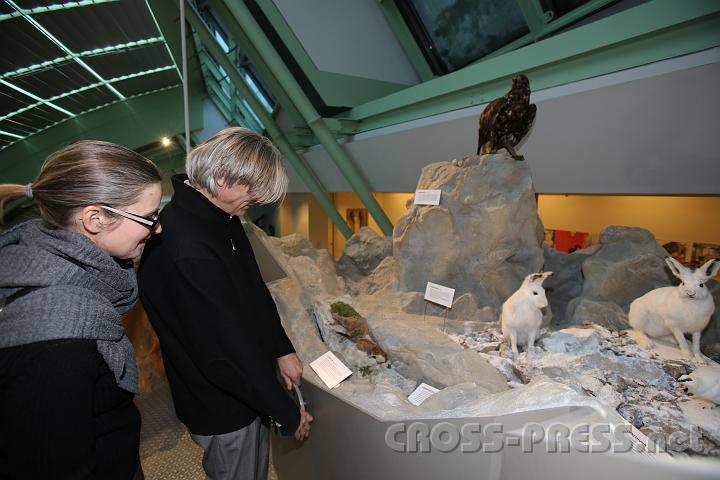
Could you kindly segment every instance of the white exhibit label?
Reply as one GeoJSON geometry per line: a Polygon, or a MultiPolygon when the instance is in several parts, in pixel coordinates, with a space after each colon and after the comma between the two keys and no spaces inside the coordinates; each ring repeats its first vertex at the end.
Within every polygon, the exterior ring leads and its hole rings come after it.
{"type": "Polygon", "coordinates": [[[311,367],[328,387],[328,388],[332,389],[345,379],[351,375],[352,371],[345,366],[331,351],[330,350],[309,364],[311,367]]]}
{"type": "Polygon", "coordinates": [[[414,204],[419,205],[439,205],[440,201],[441,194],[441,190],[419,189],[415,191],[414,204]]]}
{"type": "Polygon", "coordinates": [[[450,288],[430,282],[427,283],[424,299],[450,308],[452,307],[454,297],[455,289],[450,288]]]}
{"type": "Polygon", "coordinates": [[[418,406],[423,403],[426,399],[435,393],[436,393],[440,390],[424,383],[421,383],[411,394],[408,398],[411,404],[418,406]]]}

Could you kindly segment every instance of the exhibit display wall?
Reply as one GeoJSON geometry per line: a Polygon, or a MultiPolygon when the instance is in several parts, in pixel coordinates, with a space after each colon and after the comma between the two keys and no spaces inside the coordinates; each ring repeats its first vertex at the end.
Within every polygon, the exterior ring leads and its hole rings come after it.
{"type": "MultiPolygon", "coordinates": [[[[558,230],[587,233],[592,238],[596,239],[601,231],[609,225],[637,226],[651,231],[662,245],[669,242],[720,244],[720,196],[629,196],[607,195],[562,195],[540,194],[538,198],[538,213],[546,230],[558,230]]],[[[347,242],[312,196],[304,193],[290,193],[280,208],[281,236],[297,233],[310,240],[314,247],[327,249],[337,259],[347,242]]],[[[374,195],[393,224],[405,213],[408,201],[412,199],[412,193],[375,193],[374,195]]],[[[342,218],[348,218],[348,209],[360,209],[364,206],[353,192],[338,192],[329,195],[342,218]]],[[[380,230],[370,215],[366,224],[380,235],[380,230]]]]}

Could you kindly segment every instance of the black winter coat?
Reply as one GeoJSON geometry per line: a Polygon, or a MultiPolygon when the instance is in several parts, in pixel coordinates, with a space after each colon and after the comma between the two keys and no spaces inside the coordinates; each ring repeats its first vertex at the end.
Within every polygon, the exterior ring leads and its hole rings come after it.
{"type": "Polygon", "coordinates": [[[270,417],[285,435],[293,434],[299,423],[299,410],[277,378],[275,359],[295,351],[282,327],[275,304],[261,276],[251,247],[240,220],[217,207],[192,187],[184,183],[186,175],[177,175],[172,178],[175,194],[160,216],[162,232],[150,239],[143,254],[138,275],[141,301],[159,338],[165,366],[178,418],[196,435],[215,435],[231,432],[246,426],[259,416],[270,417]]]}

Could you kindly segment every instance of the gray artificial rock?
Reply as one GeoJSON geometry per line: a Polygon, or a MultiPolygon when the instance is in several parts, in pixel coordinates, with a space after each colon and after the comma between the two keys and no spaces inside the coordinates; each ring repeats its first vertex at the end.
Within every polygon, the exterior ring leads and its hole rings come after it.
{"type": "Polygon", "coordinates": [[[362,227],[359,231],[350,237],[347,242],[340,258],[338,259],[336,267],[339,274],[354,281],[358,281],[363,277],[369,275],[384,259],[392,254],[392,237],[382,237],[369,227],[362,227]]]}
{"type": "Polygon", "coordinates": [[[455,298],[451,309],[428,301],[424,299],[424,293],[418,292],[407,292],[401,296],[402,311],[412,314],[442,317],[450,321],[459,322],[488,323],[493,322],[497,320],[497,316],[494,310],[490,307],[479,307],[478,303],[473,293],[465,293],[455,298]]]}
{"type": "Polygon", "coordinates": [[[716,360],[720,360],[720,282],[713,280],[709,280],[706,285],[713,297],[715,306],[715,310],[707,327],[703,330],[701,340],[701,350],[708,356],[716,360]]]}
{"type": "Polygon", "coordinates": [[[626,314],[618,304],[610,301],[597,301],[582,297],[577,297],[570,301],[567,306],[566,312],[565,325],[573,325],[594,324],[599,325],[614,331],[619,331],[629,328],[629,326],[626,314]]]}
{"type": "Polygon", "coordinates": [[[438,411],[446,411],[455,409],[478,401],[487,395],[487,391],[471,382],[451,386],[443,389],[427,398],[422,404],[425,409],[438,411]]]}
{"type": "Polygon", "coordinates": [[[317,250],[315,258],[308,256],[286,257],[284,267],[298,282],[302,287],[302,298],[306,308],[310,309],[318,301],[339,296],[344,293],[345,287],[344,280],[336,275],[333,261],[326,250],[317,250]]]}
{"type": "Polygon", "coordinates": [[[479,306],[490,306],[498,312],[502,304],[519,286],[525,276],[541,269],[543,262],[542,247],[542,225],[538,216],[530,168],[528,162],[517,162],[505,154],[466,157],[462,161],[434,163],[425,167],[418,183],[418,189],[442,189],[440,206],[412,206],[396,225],[393,238],[393,255],[398,265],[398,287],[405,291],[424,292],[428,281],[455,288],[457,295],[472,292],[479,306]]]}
{"type": "Polygon", "coordinates": [[[657,242],[652,234],[646,229],[617,226],[609,226],[602,231],[600,237],[600,248],[583,262],[582,271],[584,279],[582,297],[600,302],[607,301],[614,302],[626,311],[633,300],[658,287],[672,285],[671,276],[666,269],[664,258],[669,255],[657,242]]]}
{"type": "Polygon", "coordinates": [[[505,378],[489,363],[474,351],[464,349],[450,339],[433,325],[424,322],[395,319],[390,321],[373,319],[370,315],[368,319],[374,337],[393,362],[404,377],[413,379],[419,382],[424,382],[437,388],[443,388],[461,383],[472,382],[488,393],[495,393],[508,389],[505,378]]]}
{"type": "Polygon", "coordinates": [[[604,339],[600,333],[593,329],[569,328],[554,332],[542,338],[539,342],[542,349],[549,352],[560,353],[566,353],[574,355],[594,353],[600,351],[600,346],[604,339]]]}
{"type": "Polygon", "coordinates": [[[277,246],[282,252],[291,257],[306,256],[313,258],[315,258],[317,251],[313,246],[311,242],[300,234],[294,233],[295,234],[288,235],[281,238],[271,237],[272,244],[277,246]]]}
{"type": "Polygon", "coordinates": [[[570,324],[569,318],[566,314],[568,303],[573,299],[581,295],[583,288],[583,277],[581,269],[582,264],[591,253],[588,249],[578,251],[568,254],[559,251],[547,245],[543,245],[544,259],[544,270],[553,272],[552,276],[545,280],[543,284],[550,307],[553,313],[552,324],[556,326],[564,326],[570,324]]]}
{"type": "Polygon", "coordinates": [[[374,295],[380,292],[390,293],[397,291],[397,285],[396,262],[392,256],[388,256],[383,259],[367,277],[362,277],[359,282],[348,281],[348,285],[353,295],[374,295]]]}

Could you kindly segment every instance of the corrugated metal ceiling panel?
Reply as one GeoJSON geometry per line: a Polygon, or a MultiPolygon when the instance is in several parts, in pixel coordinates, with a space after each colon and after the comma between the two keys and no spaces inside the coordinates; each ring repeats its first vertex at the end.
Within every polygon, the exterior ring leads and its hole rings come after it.
{"type": "Polygon", "coordinates": [[[63,52],[44,35],[23,18],[19,17],[3,21],[0,25],[0,45],[2,45],[2,55],[0,55],[0,74],[45,61],[64,56],[63,52]]]}
{"type": "Polygon", "coordinates": [[[102,86],[71,95],[53,102],[60,107],[76,113],[80,113],[115,101],[117,100],[117,96],[106,87],[102,86]]]}
{"type": "Polygon", "coordinates": [[[55,11],[37,17],[41,24],[71,50],[77,52],[154,37],[160,35],[144,1],[140,0],[123,0],[123,1],[95,5],[87,7],[55,11]]]}
{"type": "Polygon", "coordinates": [[[0,83],[0,117],[1,117],[35,102],[35,100],[21,94],[15,90],[0,83]]]}
{"type": "Polygon", "coordinates": [[[25,112],[13,116],[12,119],[19,124],[29,127],[35,130],[40,129],[67,118],[67,115],[49,106],[41,105],[25,112]]]}
{"type": "Polygon", "coordinates": [[[20,124],[11,119],[8,119],[0,121],[0,130],[6,131],[14,134],[23,136],[27,135],[33,131],[28,127],[20,124]]]}
{"type": "Polygon", "coordinates": [[[37,71],[30,74],[17,77],[12,79],[12,83],[34,94],[46,99],[70,91],[98,82],[98,80],[82,67],[74,62],[69,62],[61,65],[57,65],[52,68],[37,71]]]}
{"type": "Polygon", "coordinates": [[[105,79],[110,79],[134,73],[145,71],[164,66],[173,65],[173,61],[170,56],[164,43],[157,43],[144,46],[112,53],[85,58],[85,62],[105,79]]]}
{"type": "Polygon", "coordinates": [[[180,83],[178,76],[174,69],[165,71],[117,82],[113,84],[124,96],[131,96],[162,88],[180,83]]]}

